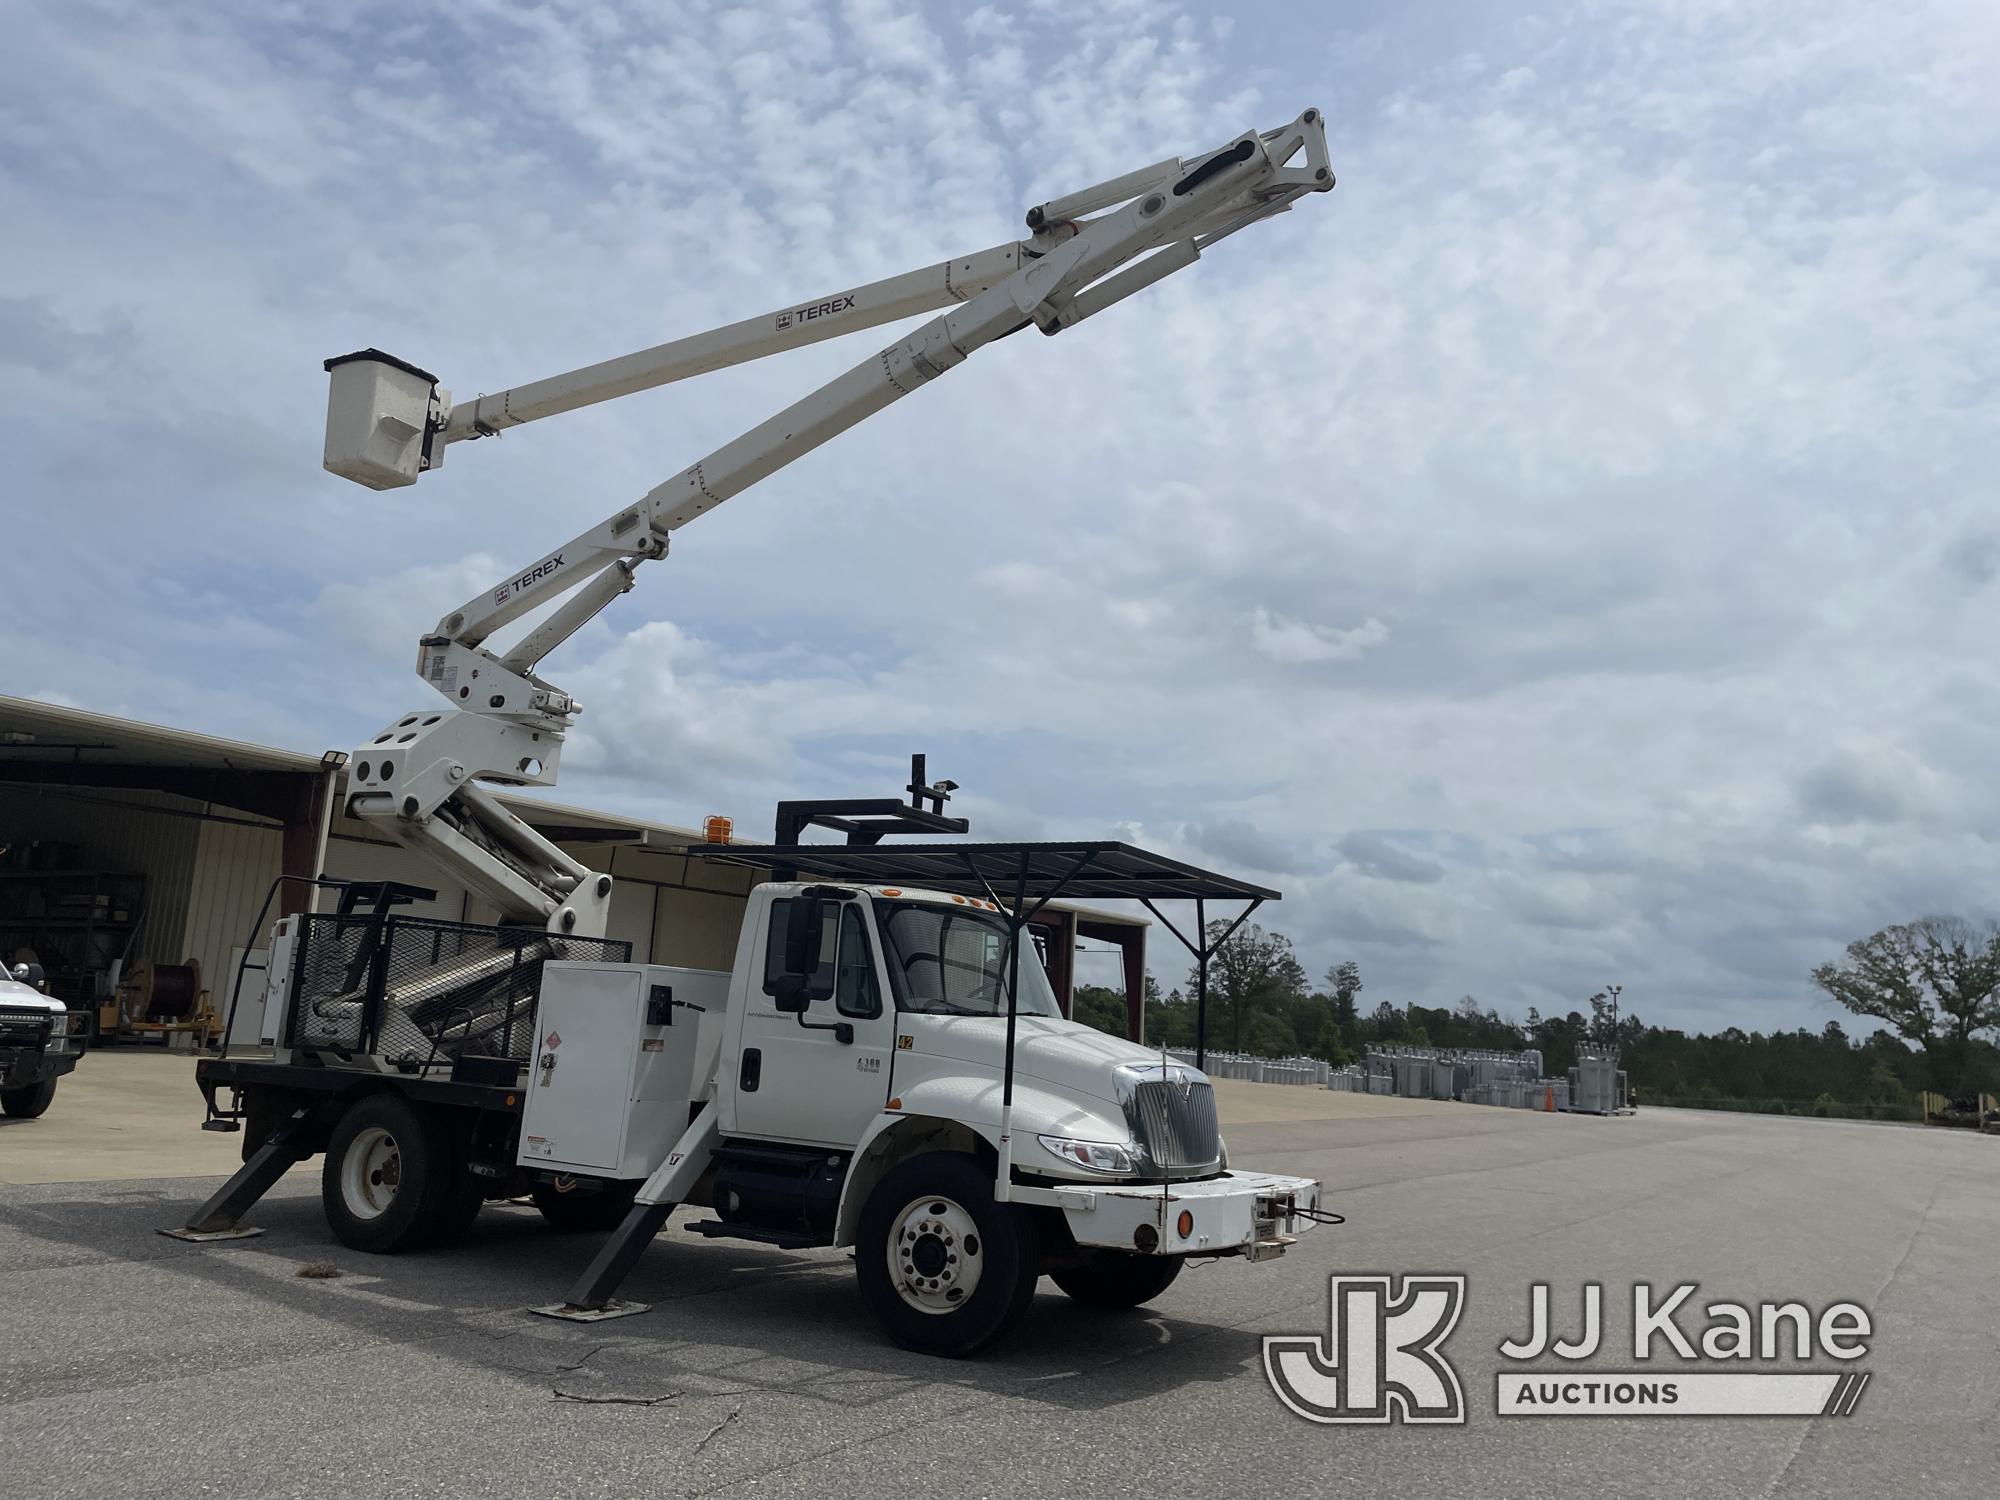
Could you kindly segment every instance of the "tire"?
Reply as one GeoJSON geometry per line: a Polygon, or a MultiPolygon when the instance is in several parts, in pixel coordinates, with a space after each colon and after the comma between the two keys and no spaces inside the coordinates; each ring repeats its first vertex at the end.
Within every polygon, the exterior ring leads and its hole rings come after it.
{"type": "Polygon", "coordinates": [[[469,1171],[472,1144],[471,1133],[472,1121],[464,1110],[446,1109],[436,1113],[439,1132],[447,1147],[447,1179],[441,1189],[442,1202],[421,1242],[427,1248],[445,1248],[459,1243],[469,1231],[485,1200],[485,1182],[469,1171]]]}
{"type": "Polygon", "coordinates": [[[447,1200],[438,1214],[425,1243],[428,1247],[443,1248],[460,1243],[470,1230],[485,1200],[482,1181],[460,1168],[456,1169],[447,1200]]]}
{"type": "Polygon", "coordinates": [[[531,1187],[531,1198],[550,1227],[561,1233],[586,1233],[607,1232],[620,1224],[630,1209],[641,1182],[613,1182],[595,1191],[579,1186],[564,1190],[554,1182],[539,1179],[531,1187]]]}
{"type": "Polygon", "coordinates": [[[855,1249],[860,1294],[896,1343],[909,1350],[949,1357],[966,1356],[998,1339],[1017,1321],[1033,1299],[1038,1277],[1039,1241],[1033,1218],[1012,1206],[993,1201],[993,1174],[969,1154],[939,1152],[912,1157],[891,1169],[871,1192],[863,1208],[855,1249]]]}
{"type": "Polygon", "coordinates": [[[1182,1257],[1151,1256],[1100,1249],[1081,1264],[1049,1272],[1051,1278],[1061,1290],[1077,1302],[1094,1308],[1123,1310],[1138,1307],[1163,1293],[1176,1279],[1185,1263],[1182,1257]]]}
{"type": "Polygon", "coordinates": [[[48,1109],[54,1097],[59,1076],[52,1075],[36,1083],[0,1091],[0,1112],[11,1118],[30,1119],[39,1117],[48,1109]]]}
{"type": "Polygon", "coordinates": [[[321,1174],[324,1211],[337,1239],[351,1248],[373,1253],[395,1253],[428,1244],[439,1227],[449,1201],[452,1182],[450,1145],[438,1124],[395,1095],[371,1093],[351,1105],[332,1129],[321,1174]]]}

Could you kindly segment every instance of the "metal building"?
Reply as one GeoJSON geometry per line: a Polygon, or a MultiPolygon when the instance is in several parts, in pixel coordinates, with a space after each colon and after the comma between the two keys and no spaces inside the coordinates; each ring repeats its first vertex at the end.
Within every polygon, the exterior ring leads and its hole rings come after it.
{"type": "MultiPolygon", "coordinates": [[[[173,1012],[192,1004],[189,985],[209,991],[215,1014],[226,1016],[232,980],[258,912],[280,874],[408,883],[437,893],[411,913],[467,921],[493,920],[479,899],[447,884],[428,862],[339,814],[344,772],[338,760],[0,695],[0,959],[30,953],[46,967],[51,991],[75,1007],[91,1006],[112,1031],[140,1011],[173,1012]],[[149,971],[160,978],[159,993],[133,987],[149,971]]],[[[633,960],[725,969],[731,964],[752,871],[722,867],[677,852],[702,836],[693,830],[502,793],[511,811],[590,867],[616,876],[608,935],[631,942],[633,960]]],[[[1038,934],[1055,992],[1069,1007],[1079,938],[1108,942],[1119,949],[1132,1036],[1141,1031],[1145,921],[1125,915],[1054,905],[1041,916],[1038,934]]],[[[231,1040],[254,1043],[261,992],[254,969],[231,1040]]],[[[281,887],[272,914],[301,909],[307,888],[290,882],[281,887]]]]}

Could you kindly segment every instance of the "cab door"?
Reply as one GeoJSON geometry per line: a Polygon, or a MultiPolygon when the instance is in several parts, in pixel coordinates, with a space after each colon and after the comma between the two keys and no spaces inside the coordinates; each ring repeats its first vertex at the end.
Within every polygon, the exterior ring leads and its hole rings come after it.
{"type": "Polygon", "coordinates": [[[790,898],[771,902],[761,982],[748,985],[735,1081],[735,1135],[852,1149],[885,1105],[890,1081],[894,1017],[886,996],[870,911],[862,900],[824,902],[820,984],[831,977],[831,994],[797,1014],[778,1011],[773,998],[774,982],[783,971],[783,943],[790,898]],[[839,1027],[851,1028],[852,1041],[841,1041],[839,1027]]]}

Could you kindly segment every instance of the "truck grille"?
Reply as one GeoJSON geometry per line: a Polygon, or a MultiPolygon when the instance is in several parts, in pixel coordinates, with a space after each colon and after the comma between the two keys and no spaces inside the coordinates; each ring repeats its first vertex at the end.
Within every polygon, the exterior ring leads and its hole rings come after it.
{"type": "Polygon", "coordinates": [[[0,1010],[0,1046],[16,1047],[31,1046],[38,1047],[44,1044],[50,1031],[50,1015],[46,1012],[35,1010],[0,1010]]]}
{"type": "Polygon", "coordinates": [[[1205,1170],[1218,1165],[1220,1157],[1219,1131],[1213,1087],[1197,1074],[1176,1068],[1164,1078],[1144,1078],[1133,1085],[1126,1111],[1136,1137],[1155,1168],[1205,1170]]]}

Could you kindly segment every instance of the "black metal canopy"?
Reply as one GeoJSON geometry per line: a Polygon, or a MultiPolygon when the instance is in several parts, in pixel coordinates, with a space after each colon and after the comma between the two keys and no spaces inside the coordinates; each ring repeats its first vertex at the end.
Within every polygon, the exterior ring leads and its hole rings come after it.
{"type": "Polygon", "coordinates": [[[1051,842],[776,844],[767,846],[690,844],[685,852],[708,860],[770,869],[778,878],[841,881],[870,885],[903,885],[992,900],[1010,920],[1010,976],[1003,1100],[1011,1105],[1013,1091],[1015,1015],[1021,928],[1057,896],[1083,900],[1135,900],[1144,904],[1188,950],[1197,962],[1197,1067],[1205,1066],[1208,961],[1263,902],[1281,899],[1278,892],[1117,841],[1059,841],[1051,842]],[[1218,935],[1211,933],[1206,918],[1208,900],[1244,901],[1243,911],[1218,935]],[[1182,900],[1194,902],[1193,939],[1160,910],[1158,903],[1182,900]]]}
{"type": "Polygon", "coordinates": [[[1117,841],[1054,841],[1050,842],[938,842],[868,845],[802,844],[756,846],[691,844],[685,852],[710,860],[792,873],[790,878],[843,881],[873,885],[907,885],[974,897],[998,893],[1006,901],[1040,903],[1057,896],[1079,900],[1215,900],[1276,901],[1280,893],[1117,841]]]}

